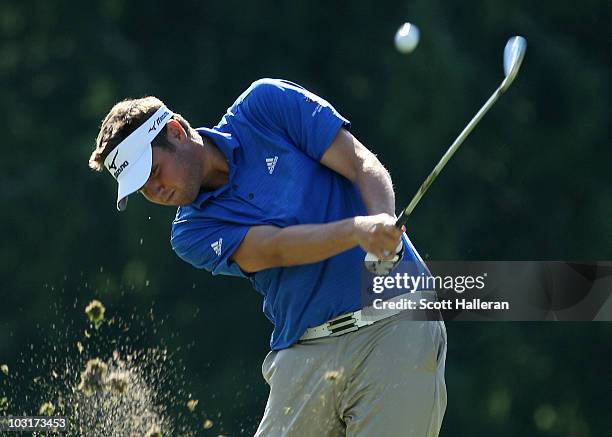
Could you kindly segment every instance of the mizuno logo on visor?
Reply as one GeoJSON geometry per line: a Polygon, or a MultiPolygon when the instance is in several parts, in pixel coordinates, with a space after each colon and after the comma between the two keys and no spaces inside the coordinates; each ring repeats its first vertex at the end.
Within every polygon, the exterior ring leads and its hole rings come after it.
{"type": "Polygon", "coordinates": [[[123,171],[129,164],[129,163],[126,159],[120,166],[113,174],[116,179],[119,177],[119,176],[123,171]]]}
{"type": "Polygon", "coordinates": [[[162,122],[169,114],[169,112],[166,112],[163,114],[155,120],[154,119],[153,123],[149,129],[148,132],[155,131],[157,130],[157,128],[162,122]]]}
{"type": "Polygon", "coordinates": [[[109,166],[108,165],[108,170],[116,170],[116,168],[117,168],[115,163],[117,156],[119,152],[119,150],[117,150],[109,166]]]}
{"type": "Polygon", "coordinates": [[[116,180],[123,171],[129,164],[129,163],[126,159],[117,169],[116,163],[116,159],[119,152],[118,149],[108,167],[108,170],[112,173],[116,180]]]}

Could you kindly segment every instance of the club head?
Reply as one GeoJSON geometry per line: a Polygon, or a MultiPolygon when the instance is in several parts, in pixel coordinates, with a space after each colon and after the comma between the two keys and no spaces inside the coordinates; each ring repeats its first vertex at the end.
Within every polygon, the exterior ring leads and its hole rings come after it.
{"type": "Polygon", "coordinates": [[[513,81],[519,70],[526,51],[527,43],[524,37],[518,36],[514,36],[508,40],[504,50],[503,63],[505,78],[501,86],[501,91],[505,92],[513,81]]]}

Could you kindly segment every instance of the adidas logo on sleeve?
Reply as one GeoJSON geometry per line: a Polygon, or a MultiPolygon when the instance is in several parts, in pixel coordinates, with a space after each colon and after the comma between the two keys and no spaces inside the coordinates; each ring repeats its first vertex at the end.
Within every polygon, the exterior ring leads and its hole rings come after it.
{"type": "Polygon", "coordinates": [[[219,240],[212,243],[211,246],[217,256],[220,256],[222,252],[222,243],[223,239],[221,238],[219,238],[219,240]]]}

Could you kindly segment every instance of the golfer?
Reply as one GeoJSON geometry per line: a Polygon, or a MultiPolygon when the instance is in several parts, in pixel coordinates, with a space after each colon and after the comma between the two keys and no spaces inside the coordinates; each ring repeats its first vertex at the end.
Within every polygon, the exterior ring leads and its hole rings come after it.
{"type": "Polygon", "coordinates": [[[350,123],[328,102],[291,81],[264,78],[253,83],[229,108],[214,128],[192,128],[187,120],[153,96],[116,103],[103,121],[89,163],[94,170],[107,169],[118,182],[117,209],[125,210],[129,195],[139,191],[149,202],[179,207],[172,225],[171,245],[180,258],[213,274],[245,277],[263,297],[263,311],[274,326],[268,354],[262,365],[263,376],[270,387],[270,396],[256,436],[419,436],[437,436],[446,406],[444,371],[447,339],[442,321],[413,321],[405,312],[363,317],[360,278],[366,252],[388,262],[411,261],[427,269],[406,235],[394,226],[395,200],[391,177],[375,156],[350,133],[350,123]]]}

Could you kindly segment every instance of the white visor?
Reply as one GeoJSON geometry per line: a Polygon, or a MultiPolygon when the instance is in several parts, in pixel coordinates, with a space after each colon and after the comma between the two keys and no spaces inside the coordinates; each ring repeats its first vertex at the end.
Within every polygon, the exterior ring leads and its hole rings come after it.
{"type": "Polygon", "coordinates": [[[156,136],[170,119],[172,114],[167,107],[163,106],[111,151],[104,161],[104,165],[118,182],[117,210],[121,211],[125,210],[127,205],[127,196],[139,190],[147,181],[150,175],[152,164],[152,148],[151,143],[156,136]]]}

